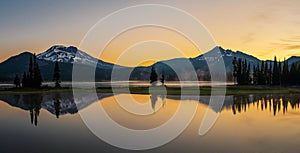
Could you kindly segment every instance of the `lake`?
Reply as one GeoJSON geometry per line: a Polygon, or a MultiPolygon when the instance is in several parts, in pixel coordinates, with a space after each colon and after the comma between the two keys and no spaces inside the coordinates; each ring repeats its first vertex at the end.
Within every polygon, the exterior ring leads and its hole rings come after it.
{"type": "MultiPolygon", "coordinates": [[[[128,128],[138,130],[147,130],[161,125],[170,120],[181,104],[190,108],[189,106],[196,106],[197,108],[195,115],[188,126],[180,135],[170,142],[157,148],[144,151],[142,152],[200,152],[204,153],[217,152],[239,153],[256,152],[272,153],[275,152],[296,153],[300,152],[300,113],[299,109],[300,95],[286,94],[243,95],[225,96],[225,102],[221,110],[209,106],[210,96],[201,96],[199,100],[196,96],[184,96],[184,97],[169,95],[138,95],[122,94],[118,95],[108,94],[98,94],[99,100],[91,100],[84,96],[81,101],[74,103],[73,93],[54,93],[51,94],[0,95],[0,142],[0,153],[19,153],[23,152],[38,153],[42,152],[57,153],[66,153],[70,152],[75,153],[86,152],[90,153],[103,152],[133,152],[126,150],[117,148],[101,140],[91,132],[79,114],[103,108],[110,117],[117,123],[128,128]],[[220,114],[217,120],[211,129],[203,136],[198,135],[199,127],[206,111],[208,110],[220,114]],[[120,106],[117,100],[121,100],[121,103],[133,109],[137,112],[142,108],[148,115],[137,115],[129,112],[120,106]],[[142,107],[133,107],[134,100],[137,101],[142,107]]],[[[100,116],[94,116],[95,122],[100,116]]],[[[179,125],[181,121],[173,125],[179,125]]]]}
{"type": "MultiPolygon", "coordinates": [[[[91,85],[95,85],[95,87],[129,87],[127,86],[136,87],[147,87],[150,85],[149,81],[107,81],[105,82],[74,82],[75,85],[81,85],[79,86],[83,88],[86,87],[90,87],[91,85]]],[[[164,83],[169,87],[182,87],[180,86],[189,87],[208,86],[213,86],[211,85],[217,86],[234,85],[234,82],[221,82],[213,81],[215,82],[207,81],[180,81],[182,82],[174,81],[168,81],[164,83]]],[[[12,84],[4,83],[0,83],[0,88],[12,88],[15,86],[12,84]]],[[[49,86],[54,87],[56,83],[52,82],[43,82],[42,86],[49,86]]],[[[61,85],[63,87],[72,87],[72,82],[62,82],[61,85]]]]}

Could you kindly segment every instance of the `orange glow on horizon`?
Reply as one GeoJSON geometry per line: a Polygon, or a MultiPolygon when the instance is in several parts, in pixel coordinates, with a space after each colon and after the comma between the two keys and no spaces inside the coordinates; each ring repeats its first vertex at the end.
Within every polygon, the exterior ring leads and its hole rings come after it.
{"type": "Polygon", "coordinates": [[[125,32],[119,35],[109,43],[103,51],[99,58],[111,63],[115,63],[119,65],[134,66],[148,66],[156,61],[167,60],[174,58],[183,57],[194,57],[202,54],[188,39],[181,35],[176,32],[166,29],[158,27],[140,27],[125,32]]]}

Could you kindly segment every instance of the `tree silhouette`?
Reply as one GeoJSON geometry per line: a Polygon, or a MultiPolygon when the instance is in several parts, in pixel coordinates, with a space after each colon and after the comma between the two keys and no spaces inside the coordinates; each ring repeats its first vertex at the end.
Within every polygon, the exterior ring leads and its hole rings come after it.
{"type": "Polygon", "coordinates": [[[264,84],[268,85],[269,83],[270,85],[269,78],[270,76],[268,68],[269,67],[267,62],[265,62],[264,69],[264,73],[263,71],[264,75],[264,84]]]}
{"type": "Polygon", "coordinates": [[[279,83],[279,69],[276,56],[274,57],[273,68],[272,83],[272,85],[279,85],[280,81],[279,83]]]}
{"type": "Polygon", "coordinates": [[[244,85],[245,84],[246,76],[246,66],[245,61],[242,60],[242,66],[241,70],[242,74],[240,75],[242,76],[241,79],[241,83],[240,84],[244,85]]]}
{"type": "Polygon", "coordinates": [[[257,69],[255,65],[253,65],[253,75],[251,76],[253,76],[252,80],[253,82],[251,83],[256,84],[257,84],[257,69]]]}
{"type": "Polygon", "coordinates": [[[237,72],[238,70],[237,59],[235,56],[232,62],[233,66],[233,71],[234,83],[237,83],[237,72]]]}
{"type": "Polygon", "coordinates": [[[23,95],[23,101],[26,106],[27,106],[30,113],[30,120],[32,125],[33,123],[36,127],[38,124],[38,117],[40,113],[41,107],[42,109],[41,105],[43,98],[41,94],[32,94],[34,95],[29,94],[27,95],[23,95]]]}
{"type": "Polygon", "coordinates": [[[54,100],[54,105],[56,117],[59,118],[61,108],[60,104],[61,106],[60,98],[60,94],[56,94],[54,100]]]}
{"type": "Polygon", "coordinates": [[[21,83],[19,78],[18,75],[16,75],[14,80],[14,84],[16,87],[16,88],[20,87],[20,85],[21,83]]]}
{"type": "Polygon", "coordinates": [[[238,61],[235,57],[232,62],[235,70],[233,71],[233,75],[236,76],[236,80],[238,85],[246,85],[251,84],[252,80],[250,77],[250,63],[248,63],[246,59],[244,60],[243,60],[239,58],[238,61]]]}
{"type": "Polygon", "coordinates": [[[246,74],[246,82],[244,83],[248,84],[251,84],[252,81],[250,77],[250,64],[249,62],[247,67],[246,74]]]}
{"type": "Polygon", "coordinates": [[[38,88],[41,87],[42,83],[42,78],[39,67],[35,53],[32,57],[31,55],[29,61],[29,66],[28,73],[24,72],[22,80],[22,87],[38,88]]]}
{"type": "Polygon", "coordinates": [[[60,88],[61,87],[60,82],[61,84],[60,77],[60,70],[59,65],[57,60],[55,63],[54,71],[53,80],[54,82],[55,80],[55,86],[56,88],[60,88]]]}
{"type": "Polygon", "coordinates": [[[265,85],[265,75],[264,71],[265,61],[262,61],[261,64],[259,72],[260,74],[260,83],[258,84],[262,85],[265,85]]]}
{"type": "Polygon", "coordinates": [[[289,67],[288,60],[284,59],[283,63],[282,61],[277,61],[277,59],[275,55],[273,63],[271,62],[263,61],[260,63],[255,64],[257,65],[252,65],[252,71],[250,67],[250,62],[248,62],[245,58],[244,60],[239,58],[234,57],[232,62],[233,66],[233,75],[236,79],[237,84],[240,85],[247,85],[251,84],[260,85],[300,85],[300,79],[298,79],[298,76],[300,76],[300,64],[296,63],[292,64],[290,70],[289,67]]]}
{"type": "Polygon", "coordinates": [[[287,85],[288,83],[288,77],[289,73],[288,62],[287,60],[284,60],[283,71],[282,70],[282,75],[281,80],[282,78],[282,84],[287,85]]]}
{"type": "Polygon", "coordinates": [[[241,83],[242,85],[243,79],[242,76],[243,78],[242,73],[242,60],[240,59],[238,59],[237,66],[237,82],[240,86],[241,83]]]}
{"type": "Polygon", "coordinates": [[[22,87],[24,87],[28,86],[27,83],[27,79],[28,81],[26,72],[24,72],[22,80],[22,87]]]}
{"type": "Polygon", "coordinates": [[[269,85],[272,85],[272,80],[273,82],[272,77],[273,79],[272,68],[272,64],[270,64],[269,72],[268,75],[269,73],[268,79],[269,85]]]}
{"type": "Polygon", "coordinates": [[[163,85],[165,81],[165,77],[163,73],[160,80],[163,85]]]}
{"type": "Polygon", "coordinates": [[[154,67],[152,67],[151,69],[150,80],[151,85],[152,84],[158,80],[158,76],[154,67]]]}
{"type": "Polygon", "coordinates": [[[37,87],[35,88],[41,87],[42,81],[42,79],[38,63],[37,64],[37,59],[35,53],[33,57],[34,59],[34,66],[33,70],[34,74],[33,77],[34,75],[33,80],[33,87],[37,87]]]}
{"type": "Polygon", "coordinates": [[[33,72],[34,74],[33,67],[33,61],[32,56],[30,56],[29,63],[29,67],[27,79],[27,84],[28,86],[32,85],[33,81],[33,72]]]}
{"type": "Polygon", "coordinates": [[[300,79],[298,78],[300,75],[300,65],[298,63],[296,71],[296,84],[299,85],[300,85],[300,79]]]}
{"type": "Polygon", "coordinates": [[[297,80],[297,67],[295,63],[293,63],[290,70],[289,77],[289,83],[293,85],[294,84],[296,84],[297,80]]]}
{"type": "Polygon", "coordinates": [[[282,82],[281,78],[282,80],[282,69],[280,59],[278,65],[278,72],[279,70],[278,75],[279,79],[278,77],[279,83],[280,86],[282,82]]]}

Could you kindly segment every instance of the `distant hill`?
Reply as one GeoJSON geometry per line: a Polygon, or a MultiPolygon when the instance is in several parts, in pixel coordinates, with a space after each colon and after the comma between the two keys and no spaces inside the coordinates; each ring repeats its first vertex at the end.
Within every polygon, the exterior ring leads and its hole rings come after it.
{"type": "MultiPolygon", "coordinates": [[[[197,73],[199,80],[209,80],[209,74],[207,62],[213,63],[222,61],[223,60],[228,74],[232,74],[232,61],[234,57],[245,59],[250,62],[251,65],[256,65],[261,63],[262,61],[255,57],[239,51],[226,50],[221,47],[214,47],[212,50],[193,58],[179,58],[162,61],[160,61],[148,67],[137,67],[133,68],[117,65],[99,60],[72,46],[68,47],[55,45],[51,47],[43,53],[37,55],[38,61],[41,71],[42,76],[44,81],[52,81],[53,76],[54,62],[58,61],[61,69],[61,77],[62,81],[72,81],[72,72],[73,64],[75,63],[79,64],[82,73],[92,68],[91,65],[96,65],[96,70],[95,75],[96,81],[109,80],[111,79],[111,73],[113,68],[117,68],[117,77],[113,80],[129,80],[122,74],[131,73],[130,80],[147,80],[149,79],[151,67],[154,66],[160,75],[164,73],[167,80],[178,80],[177,75],[183,74],[188,79],[191,73],[187,72],[186,68],[182,63],[190,62],[197,73]],[[171,64],[178,74],[175,74],[174,70],[170,68],[171,64]]],[[[1,63],[0,64],[0,82],[12,81],[17,73],[21,78],[24,72],[28,72],[29,59],[33,54],[29,52],[25,52],[12,57],[1,63]]],[[[300,63],[300,57],[294,56],[288,59],[289,65],[293,63],[300,63]]]]}
{"type": "MultiPolygon", "coordinates": [[[[24,52],[16,56],[14,56],[10,58],[2,63],[0,63],[0,77],[2,82],[7,81],[12,81],[16,74],[20,77],[22,78],[24,72],[28,72],[29,66],[29,62],[30,56],[33,56],[33,54],[28,52],[24,52]]],[[[54,61],[47,60],[39,58],[37,60],[41,71],[42,77],[44,81],[52,81],[53,77],[54,63],[55,65],[54,61]]],[[[60,62],[61,80],[64,81],[68,81],[72,80],[73,63],[69,62],[60,62]]],[[[102,68],[97,68],[96,74],[98,82],[99,81],[103,80],[107,80],[111,77],[109,75],[111,71],[110,67],[109,69],[102,68]]],[[[83,74],[86,70],[87,70],[92,68],[88,65],[82,64],[80,66],[83,74]]]]}

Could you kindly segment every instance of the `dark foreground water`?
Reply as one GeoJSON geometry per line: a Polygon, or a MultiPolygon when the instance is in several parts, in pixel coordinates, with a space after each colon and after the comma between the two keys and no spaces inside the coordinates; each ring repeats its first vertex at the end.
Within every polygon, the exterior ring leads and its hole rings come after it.
{"type": "Polygon", "coordinates": [[[197,110],[195,115],[187,129],[174,140],[167,144],[155,149],[148,150],[143,152],[225,152],[231,153],[238,152],[248,153],[246,152],[283,152],[287,153],[291,152],[300,153],[300,111],[299,109],[300,95],[249,95],[227,96],[223,107],[221,111],[208,106],[210,97],[204,95],[198,101],[196,96],[188,96],[180,100],[180,96],[142,95],[135,95],[123,94],[119,95],[105,94],[98,94],[99,100],[95,101],[83,100],[76,104],[71,93],[62,93],[60,94],[38,94],[16,95],[0,95],[0,152],[3,153],[67,153],[128,152],[133,152],[114,147],[101,140],[91,132],[84,123],[78,111],[88,111],[103,107],[109,116],[116,122],[125,127],[140,130],[150,129],[161,125],[171,118],[178,108],[180,103],[187,105],[193,105],[197,104],[197,110]],[[198,135],[199,126],[207,109],[220,115],[214,126],[203,136],[198,135]],[[130,97],[142,104],[148,115],[139,116],[128,112],[119,105],[116,100],[121,100],[124,105],[130,106],[133,102],[130,97]]]}

